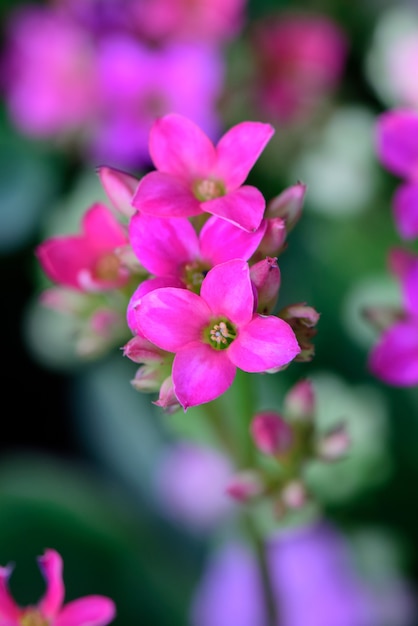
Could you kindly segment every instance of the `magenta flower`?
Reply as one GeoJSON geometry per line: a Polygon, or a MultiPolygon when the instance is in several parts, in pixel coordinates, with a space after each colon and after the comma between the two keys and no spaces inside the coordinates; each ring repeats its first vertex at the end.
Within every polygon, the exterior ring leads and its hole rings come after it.
{"type": "Polygon", "coordinates": [[[344,71],[347,55],[348,40],[346,35],[337,23],[325,15],[285,12],[263,18],[253,25],[251,41],[256,70],[256,83],[252,89],[258,98],[260,107],[275,119],[290,122],[308,117],[332,92],[338,84],[344,71]]]}
{"type": "Polygon", "coordinates": [[[404,182],[397,188],[393,200],[394,219],[400,235],[405,239],[413,239],[418,237],[418,114],[415,110],[397,109],[381,114],[376,125],[376,148],[378,156],[383,166],[390,172],[401,178],[404,182]]]}
{"type": "Polygon", "coordinates": [[[129,271],[121,264],[116,252],[118,248],[122,248],[128,244],[128,238],[124,228],[105,205],[96,203],[87,210],[82,220],[82,231],[81,235],[57,236],[46,240],[38,246],[36,253],[45,273],[52,281],[64,286],[83,291],[101,291],[117,288],[126,284],[129,279],[129,271]]]}
{"type": "Polygon", "coordinates": [[[42,556],[38,558],[39,565],[46,581],[47,588],[45,593],[36,606],[22,607],[18,606],[10,594],[8,587],[8,580],[12,570],[11,566],[0,567],[0,623],[4,626],[104,626],[110,623],[115,617],[115,606],[113,601],[106,597],[98,595],[87,596],[70,602],[63,606],[64,595],[65,591],[62,576],[62,558],[57,552],[51,549],[47,549],[42,556]]]}
{"type": "Polygon", "coordinates": [[[151,129],[149,146],[151,158],[157,170],[142,177],[133,199],[133,205],[143,213],[159,217],[188,217],[207,212],[222,218],[248,231],[254,231],[260,226],[265,207],[265,199],[258,189],[249,185],[243,185],[251,169],[274,132],[270,125],[258,122],[243,122],[231,128],[219,141],[216,146],[195,123],[182,115],[168,114],[155,122],[151,129]]]}
{"type": "Polygon", "coordinates": [[[262,372],[287,365],[300,351],[295,335],[289,325],[278,317],[254,314],[254,295],[248,264],[239,258],[218,265],[210,270],[202,283],[200,296],[188,290],[168,287],[154,290],[144,295],[135,311],[135,322],[147,339],[164,350],[175,353],[172,374],[175,394],[184,409],[211,401],[221,395],[232,385],[237,367],[248,372],[262,372]]]}
{"type": "Polygon", "coordinates": [[[403,305],[404,311],[400,319],[389,326],[382,334],[377,343],[372,349],[369,356],[369,366],[371,373],[387,384],[397,386],[412,386],[418,384],[418,256],[414,260],[405,258],[405,262],[402,267],[398,267],[403,293],[403,305]]]}
{"type": "Polygon", "coordinates": [[[189,220],[185,218],[157,218],[138,212],[131,219],[129,228],[130,242],[135,253],[140,262],[150,273],[160,277],[170,276],[183,280],[184,286],[198,293],[203,279],[209,269],[217,264],[238,258],[248,260],[257,248],[265,232],[266,222],[262,222],[259,228],[253,233],[245,231],[215,216],[210,217],[198,235],[189,220]]]}

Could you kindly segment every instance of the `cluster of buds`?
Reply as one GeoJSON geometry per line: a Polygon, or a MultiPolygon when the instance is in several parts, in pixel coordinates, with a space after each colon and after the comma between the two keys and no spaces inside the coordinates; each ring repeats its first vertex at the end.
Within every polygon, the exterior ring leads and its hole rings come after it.
{"type": "Polygon", "coordinates": [[[227,487],[227,492],[232,499],[244,503],[267,497],[273,502],[275,517],[283,517],[287,512],[301,509],[310,499],[309,489],[304,480],[304,471],[307,464],[313,461],[332,462],[344,458],[350,446],[350,438],[345,422],[341,423],[326,432],[320,432],[315,421],[315,396],[312,384],[308,379],[302,379],[289,390],[284,399],[282,414],[275,411],[262,411],[256,414],[250,424],[250,434],[259,454],[256,465],[234,475],[227,487]]]}
{"type": "MultiPolygon", "coordinates": [[[[150,132],[149,149],[155,168],[138,180],[127,173],[108,167],[99,168],[98,173],[113,209],[97,204],[87,211],[83,220],[83,231],[81,235],[56,237],[42,243],[37,251],[43,269],[51,280],[93,303],[98,294],[108,302],[113,298],[124,311],[126,331],[133,336],[123,344],[123,354],[140,366],[132,383],[137,390],[159,393],[156,403],[168,412],[210,402],[225,392],[233,383],[237,368],[250,373],[278,372],[294,360],[309,360],[313,355],[310,339],[319,316],[311,307],[295,305],[275,314],[281,279],[278,257],[285,248],[286,236],[300,217],[306,188],[301,182],[289,188],[267,204],[259,189],[244,182],[274,131],[271,125],[257,122],[243,122],[230,129],[215,145],[193,121],[178,114],[170,114],[157,119],[150,132]]],[[[88,308],[90,317],[98,312],[92,307],[88,308]]]]}

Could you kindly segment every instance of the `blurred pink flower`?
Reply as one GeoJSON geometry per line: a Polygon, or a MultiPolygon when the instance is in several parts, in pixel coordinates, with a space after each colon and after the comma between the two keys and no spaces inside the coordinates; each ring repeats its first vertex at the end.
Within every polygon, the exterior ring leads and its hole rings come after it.
{"type": "Polygon", "coordinates": [[[398,252],[394,269],[400,279],[403,296],[403,308],[396,321],[383,331],[378,341],[369,354],[368,366],[372,374],[387,384],[398,386],[412,386],[418,384],[418,256],[412,257],[408,254],[403,255],[403,263],[398,252]]]}
{"type": "Polygon", "coordinates": [[[59,285],[82,291],[103,291],[120,287],[126,284],[130,276],[129,271],[123,266],[115,253],[118,248],[128,244],[128,237],[124,228],[105,205],[96,203],[87,210],[82,221],[82,233],[78,235],[66,235],[52,237],[42,242],[36,249],[36,254],[45,273],[51,280],[59,285]]]}
{"type": "Polygon", "coordinates": [[[6,42],[3,65],[5,88],[5,99],[12,119],[18,128],[30,135],[41,137],[67,136],[79,132],[81,126],[86,126],[93,118],[98,106],[94,48],[88,34],[78,25],[59,13],[52,12],[49,7],[22,6],[9,16],[6,32],[6,42]]]}
{"type": "Polygon", "coordinates": [[[401,178],[404,182],[397,187],[393,198],[393,206],[394,220],[400,235],[405,239],[414,239],[418,237],[418,111],[406,109],[395,109],[383,113],[379,117],[376,124],[376,151],[382,165],[391,173],[401,178]]]}
{"type": "Polygon", "coordinates": [[[156,169],[141,179],[133,199],[133,205],[141,212],[160,217],[188,217],[207,212],[222,218],[248,231],[254,231],[260,226],[265,207],[265,199],[257,188],[244,183],[251,169],[275,131],[269,124],[254,122],[243,122],[229,129],[215,146],[200,128],[191,120],[179,114],[168,114],[155,122],[151,129],[149,147],[151,157],[156,169]]]}
{"type": "Polygon", "coordinates": [[[90,136],[90,151],[94,160],[114,166],[135,168],[149,162],[148,142],[150,129],[156,118],[172,111],[189,117],[214,139],[220,135],[221,123],[216,107],[224,85],[224,61],[217,49],[198,42],[179,42],[154,48],[125,33],[107,35],[97,44],[97,75],[100,103],[90,136]]]}
{"type": "Polygon", "coordinates": [[[256,83],[254,87],[259,106],[273,118],[284,122],[309,117],[318,104],[327,97],[338,84],[344,70],[347,55],[348,41],[343,29],[327,15],[302,13],[285,13],[268,16],[253,24],[251,40],[257,74],[255,79],[256,83]]]}
{"type": "Polygon", "coordinates": [[[62,576],[62,558],[57,552],[48,548],[38,560],[42,572],[46,580],[47,588],[45,593],[36,606],[22,608],[18,606],[10,594],[8,588],[8,580],[12,570],[10,566],[0,568],[0,621],[3,626],[106,626],[115,618],[115,606],[112,600],[106,597],[97,595],[87,596],[71,602],[63,606],[64,595],[65,591],[62,576]]]}

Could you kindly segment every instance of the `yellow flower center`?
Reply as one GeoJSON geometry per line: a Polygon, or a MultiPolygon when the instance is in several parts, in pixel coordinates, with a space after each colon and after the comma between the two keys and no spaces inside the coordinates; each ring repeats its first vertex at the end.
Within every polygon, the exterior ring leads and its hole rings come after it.
{"type": "Polygon", "coordinates": [[[21,616],[19,622],[20,626],[49,626],[48,620],[40,613],[38,609],[34,608],[30,608],[26,610],[21,616]]]}
{"type": "Polygon", "coordinates": [[[205,331],[205,336],[212,347],[218,350],[227,349],[237,335],[237,331],[234,325],[226,319],[220,319],[211,324],[205,331]]]}
{"type": "Polygon", "coordinates": [[[193,187],[194,196],[199,200],[203,202],[208,200],[223,196],[227,192],[222,182],[216,180],[210,179],[196,180],[193,187]]]}
{"type": "Polygon", "coordinates": [[[100,280],[109,282],[117,280],[119,276],[120,265],[120,261],[118,257],[112,253],[101,256],[96,264],[95,269],[95,277],[100,280]]]}

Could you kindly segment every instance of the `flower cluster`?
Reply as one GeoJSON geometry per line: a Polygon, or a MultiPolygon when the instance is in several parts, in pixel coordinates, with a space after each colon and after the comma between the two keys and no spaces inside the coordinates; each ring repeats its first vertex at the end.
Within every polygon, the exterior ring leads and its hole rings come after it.
{"type": "Polygon", "coordinates": [[[228,130],[215,145],[195,123],[186,117],[172,113],[157,119],[150,132],[149,149],[155,168],[138,180],[128,174],[108,167],[99,168],[99,175],[113,208],[98,203],[89,208],[84,217],[82,235],[49,238],[38,247],[37,255],[45,273],[56,285],[42,297],[47,304],[57,304],[70,313],[69,303],[76,295],[84,304],[83,329],[96,329],[96,346],[100,333],[106,348],[120,336],[120,324],[116,321],[125,307],[127,326],[133,336],[124,344],[124,355],[140,365],[133,383],[138,390],[159,392],[156,404],[170,411],[210,402],[225,392],[233,383],[237,368],[250,373],[278,372],[294,360],[310,360],[313,355],[312,339],[319,316],[315,310],[303,303],[287,306],[275,314],[281,279],[277,256],[286,248],[286,235],[300,218],[306,188],[298,182],[267,203],[259,189],[246,183],[247,176],[275,131],[268,123],[243,122],[228,130]]]}
{"type": "Polygon", "coordinates": [[[223,45],[242,28],[244,16],[244,0],[223,0],[220,11],[217,2],[186,2],[182,0],[128,0],[121,11],[120,3],[113,0],[94,2],[50,0],[44,4],[20,6],[8,16],[4,49],[1,60],[1,81],[5,103],[12,122],[19,131],[31,137],[53,141],[59,147],[75,152],[90,163],[106,163],[115,167],[136,169],[148,164],[147,140],[149,129],[155,117],[173,110],[191,118],[213,137],[218,136],[221,124],[216,106],[224,88],[224,68],[223,45]]]}
{"type": "MultiPolygon", "coordinates": [[[[418,384],[418,256],[413,252],[402,248],[390,250],[388,263],[390,271],[399,280],[402,296],[401,306],[393,308],[370,307],[366,313],[371,321],[381,332],[378,342],[373,346],[369,358],[369,366],[372,373],[387,384],[399,386],[409,386],[418,384]]],[[[377,150],[380,161],[389,172],[402,179],[393,196],[393,209],[394,221],[399,234],[403,240],[410,241],[416,240],[418,236],[418,143],[418,112],[412,109],[396,108],[380,115],[376,127],[377,150]]]]}

